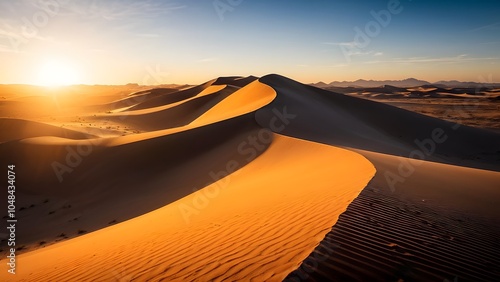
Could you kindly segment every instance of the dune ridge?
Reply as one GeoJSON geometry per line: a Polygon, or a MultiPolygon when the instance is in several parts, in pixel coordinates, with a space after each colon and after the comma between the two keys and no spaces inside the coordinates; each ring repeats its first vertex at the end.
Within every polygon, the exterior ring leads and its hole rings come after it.
{"type": "Polygon", "coordinates": [[[410,281],[435,280],[494,281],[500,276],[498,259],[492,255],[500,249],[494,238],[500,234],[500,224],[497,216],[500,203],[499,183],[500,135],[494,132],[460,125],[452,129],[455,124],[354,97],[345,96],[302,85],[289,79],[272,74],[259,80],[277,90],[277,100],[257,112],[257,120],[262,125],[268,122],[271,107],[286,107],[295,113],[298,117],[281,133],[299,138],[347,148],[361,154],[373,163],[377,170],[376,175],[358,199],[354,201],[322,242],[300,267],[288,276],[286,281],[363,280],[376,281],[399,280],[410,281]],[[448,139],[441,143],[437,142],[427,147],[432,153],[419,146],[414,140],[432,140],[432,131],[442,129],[448,139]],[[423,155],[425,160],[407,158],[418,154],[423,155]],[[347,113],[338,114],[337,107],[342,107],[347,113]],[[317,111],[321,107],[335,111],[317,111]],[[309,114],[314,108],[314,118],[309,114]]]}
{"type": "Polygon", "coordinates": [[[374,167],[360,155],[341,149],[277,135],[268,150],[255,160],[237,172],[201,190],[200,194],[218,190],[220,194],[211,200],[206,207],[190,217],[187,225],[178,208],[181,204],[194,206],[195,193],[153,212],[117,225],[65,242],[20,256],[18,263],[25,266],[18,271],[17,279],[70,281],[122,279],[155,280],[164,279],[176,281],[203,279],[219,281],[224,279],[243,280],[253,279],[272,281],[280,281],[312,251],[333,224],[338,216],[359,193],[374,174],[374,167]],[[66,259],[55,266],[49,258],[63,255],[66,259]],[[309,186],[311,179],[326,178],[313,186],[309,186]],[[343,175],[359,175],[354,182],[343,175]],[[314,163],[316,169],[303,174],[314,163]],[[158,225],[161,221],[169,224],[158,225]],[[113,273],[117,268],[120,273],[113,273]]]}
{"type": "MultiPolygon", "coordinates": [[[[59,234],[71,234],[78,228],[89,232],[106,226],[109,221],[118,220],[122,221],[156,209],[207,185],[218,180],[210,176],[209,172],[223,170],[229,160],[237,160],[242,168],[248,162],[243,155],[239,153],[238,145],[258,135],[259,128],[250,112],[273,100],[275,93],[271,89],[262,86],[257,94],[242,88],[230,102],[239,101],[245,111],[236,111],[230,114],[213,112],[208,120],[200,119],[189,125],[139,134],[110,138],[95,138],[83,140],[75,140],[50,136],[28,138],[13,142],[7,142],[0,147],[0,152],[6,159],[15,159],[24,165],[18,167],[21,201],[20,206],[29,206],[53,197],[54,203],[37,207],[23,218],[26,223],[32,222],[34,226],[28,228],[21,225],[19,239],[26,244],[33,244],[39,241],[52,241],[59,234]],[[136,208],[122,212],[126,206],[134,203],[136,208]],[[260,97],[256,105],[245,101],[260,97]],[[190,173],[194,176],[187,180],[182,176],[190,173]],[[71,211],[65,211],[62,207],[72,205],[71,211]],[[139,193],[134,189],[141,185],[143,193],[139,193]],[[99,210],[104,208],[109,211],[101,215],[99,210]],[[62,216],[57,214],[62,211],[68,214],[62,216]],[[44,215],[40,215],[40,208],[44,215]]],[[[255,150],[254,157],[258,156],[270,144],[262,144],[260,150],[255,150]]]]}
{"type": "Polygon", "coordinates": [[[336,93],[305,85],[278,75],[268,75],[259,80],[272,87],[279,92],[276,99],[270,104],[257,112],[257,121],[263,126],[267,126],[271,117],[273,108],[286,106],[289,111],[295,113],[297,117],[292,125],[284,129],[283,134],[336,146],[342,146],[398,156],[408,157],[419,150],[424,152],[424,160],[490,170],[500,171],[499,157],[500,153],[500,134],[486,130],[466,126],[426,116],[381,103],[336,93]],[[432,138],[435,130],[439,130],[440,137],[447,139],[438,145],[435,141],[433,146],[428,145],[426,140],[432,138]]]}

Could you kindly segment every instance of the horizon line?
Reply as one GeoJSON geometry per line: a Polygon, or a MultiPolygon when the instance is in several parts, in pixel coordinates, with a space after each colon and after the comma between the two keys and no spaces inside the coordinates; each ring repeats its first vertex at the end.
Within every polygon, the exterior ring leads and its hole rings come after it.
{"type": "MultiPolygon", "coordinates": [[[[142,84],[135,82],[129,82],[121,84],[117,84],[95,83],[80,83],[64,85],[58,85],[54,86],[38,84],[22,83],[0,83],[0,86],[30,86],[48,88],[62,88],[74,86],[124,86],[128,85],[147,86],[161,86],[165,85],[188,86],[192,86],[199,85],[214,79],[232,77],[249,77],[254,75],[249,75],[247,76],[218,76],[212,79],[198,83],[175,83],[177,82],[154,84],[142,84]]],[[[402,79],[372,79],[360,78],[353,80],[334,80],[330,82],[326,82],[322,80],[317,81],[313,82],[304,82],[290,77],[286,77],[295,80],[304,84],[317,84],[322,83],[326,84],[339,83],[353,83],[358,81],[375,82],[384,82],[388,81],[401,82],[408,80],[417,80],[429,83],[430,84],[436,84],[440,82],[448,82],[469,83],[482,84],[486,85],[491,84],[500,84],[500,81],[490,82],[469,81],[455,80],[457,79],[445,80],[443,79],[432,82],[424,79],[419,79],[414,77],[410,77],[402,79]]],[[[259,79],[268,75],[264,76],[254,76],[259,79]]]]}

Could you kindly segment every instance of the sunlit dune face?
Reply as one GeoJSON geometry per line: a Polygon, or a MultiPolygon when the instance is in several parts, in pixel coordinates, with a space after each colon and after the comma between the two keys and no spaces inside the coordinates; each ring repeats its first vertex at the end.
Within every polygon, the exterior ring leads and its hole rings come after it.
{"type": "Polygon", "coordinates": [[[77,84],[79,79],[79,75],[76,69],[71,65],[67,63],[60,61],[49,61],[41,66],[39,73],[38,84],[46,86],[60,86],[77,84]]]}

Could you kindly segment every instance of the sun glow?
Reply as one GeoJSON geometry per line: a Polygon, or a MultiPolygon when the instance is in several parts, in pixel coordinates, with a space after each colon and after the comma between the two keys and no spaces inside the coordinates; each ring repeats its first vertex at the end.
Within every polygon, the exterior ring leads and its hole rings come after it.
{"type": "Polygon", "coordinates": [[[76,84],[79,82],[80,77],[78,72],[76,68],[70,64],[62,61],[51,60],[53,61],[48,61],[40,67],[38,78],[38,84],[45,86],[62,86],[76,84]]]}

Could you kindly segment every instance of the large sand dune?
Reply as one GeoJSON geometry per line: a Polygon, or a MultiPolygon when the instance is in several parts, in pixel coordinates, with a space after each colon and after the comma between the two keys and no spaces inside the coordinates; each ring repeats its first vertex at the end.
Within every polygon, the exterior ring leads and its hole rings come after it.
{"type": "Polygon", "coordinates": [[[0,271],[0,280],[49,281],[192,281],[272,281],[304,279],[343,279],[376,280],[448,278],[455,274],[466,279],[488,280],[498,274],[489,264],[476,265],[468,271],[462,267],[476,259],[493,259],[487,248],[495,248],[493,237],[498,234],[499,174],[500,136],[492,132],[455,124],[375,102],[317,89],[277,75],[271,75],[258,79],[254,77],[223,77],[189,88],[132,89],[126,96],[122,91],[91,94],[81,107],[69,98],[9,94],[8,100],[0,105],[6,114],[0,121],[0,126],[8,132],[0,140],[1,166],[16,163],[18,220],[17,237],[18,255],[16,276],[0,271]],[[464,227],[491,232],[478,240],[467,234],[458,235],[464,227]],[[24,114],[40,100],[48,104],[38,112],[24,114]],[[451,215],[460,218],[465,226],[449,224],[451,215]],[[446,251],[458,257],[451,263],[445,260],[446,251]],[[439,247],[428,247],[441,241],[439,247]]]}
{"type": "Polygon", "coordinates": [[[22,255],[19,260],[20,267],[18,276],[33,280],[59,281],[110,280],[124,277],[141,281],[162,279],[183,281],[190,280],[281,280],[303,260],[321,240],[348,203],[356,197],[375,172],[373,166],[358,154],[327,146],[285,137],[276,136],[270,148],[254,161],[237,172],[191,195],[153,212],[115,226],[63,243],[22,255]],[[53,257],[65,258],[54,265],[53,257]]]}
{"type": "Polygon", "coordinates": [[[386,171],[396,171],[401,163],[407,163],[409,159],[365,151],[358,151],[369,159],[378,170],[375,177],[356,200],[352,203],[323,241],[307,259],[307,263],[287,277],[286,281],[294,281],[298,278],[319,281],[329,280],[338,281],[362,280],[367,281],[445,281],[495,281],[499,279],[500,267],[498,236],[500,232],[500,223],[498,219],[498,207],[500,203],[500,173],[429,162],[424,162],[416,169],[414,174],[398,185],[395,191],[390,189],[384,176],[386,171]],[[317,266],[312,272],[310,265],[317,266]]]}
{"type": "Polygon", "coordinates": [[[358,152],[368,158],[377,169],[377,174],[359,200],[350,206],[339,222],[300,268],[286,278],[291,281],[298,279],[346,281],[395,281],[399,280],[422,281],[463,279],[467,281],[498,281],[500,259],[495,255],[500,249],[495,239],[500,233],[500,224],[498,220],[500,195],[500,135],[494,132],[451,123],[370,101],[342,95],[303,85],[283,77],[271,75],[260,80],[277,90],[277,100],[257,112],[257,119],[262,126],[269,122],[273,107],[287,107],[288,111],[296,115],[295,121],[280,132],[300,138],[337,146],[343,146],[358,152]],[[310,111],[319,108],[331,108],[324,111],[310,111]]]}
{"type": "Polygon", "coordinates": [[[282,129],[284,134],[324,143],[361,149],[399,156],[421,158],[425,160],[500,171],[499,159],[500,153],[500,134],[449,122],[372,101],[335,93],[305,85],[277,75],[269,75],[259,80],[278,90],[277,98],[268,106],[257,112],[257,120],[266,127],[272,117],[272,108],[286,106],[289,112],[297,115],[292,125],[282,129]],[[431,141],[435,138],[440,142],[431,141]]]}

